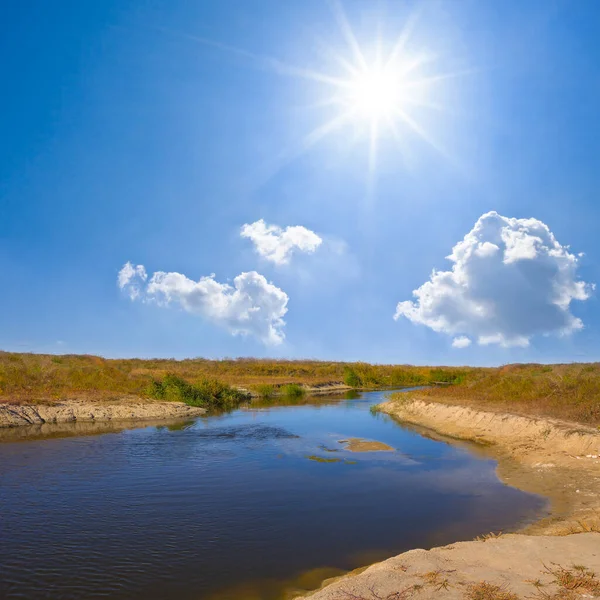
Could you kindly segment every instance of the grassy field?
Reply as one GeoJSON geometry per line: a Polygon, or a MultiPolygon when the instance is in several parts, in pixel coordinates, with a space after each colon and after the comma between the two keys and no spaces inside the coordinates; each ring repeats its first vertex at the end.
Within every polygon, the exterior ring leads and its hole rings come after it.
{"type": "Polygon", "coordinates": [[[0,352],[0,401],[13,403],[48,402],[71,398],[94,400],[120,399],[128,396],[162,399],[181,399],[190,403],[206,404],[210,398],[215,405],[230,405],[241,400],[235,389],[239,387],[253,390],[266,398],[279,394],[296,395],[303,393],[299,386],[343,383],[356,388],[400,387],[447,383],[419,391],[419,395],[436,401],[531,414],[539,414],[600,425],[600,364],[537,365],[533,364],[511,365],[495,368],[418,367],[403,365],[382,365],[304,360],[295,361],[247,359],[228,359],[216,361],[203,359],[176,360],[108,359],[86,355],[43,355],[0,352]]]}
{"type": "Polygon", "coordinates": [[[435,387],[417,392],[419,396],[429,400],[454,404],[470,405],[476,408],[489,408],[501,411],[548,416],[596,425],[600,425],[600,363],[553,365],[525,364],[507,365],[499,368],[487,369],[474,369],[467,372],[462,380],[455,385],[435,387]]]}
{"type": "Polygon", "coordinates": [[[174,360],[110,359],[86,355],[43,355],[0,352],[0,401],[17,403],[50,401],[65,398],[78,398],[106,400],[128,396],[156,397],[162,393],[155,383],[163,381],[166,376],[175,376],[194,386],[206,388],[209,383],[217,389],[219,385],[238,386],[255,390],[265,397],[282,391],[297,394],[297,385],[318,385],[343,382],[353,387],[377,387],[425,385],[434,381],[459,382],[470,373],[471,369],[418,367],[339,362],[232,359],[215,361],[202,359],[174,360]]]}

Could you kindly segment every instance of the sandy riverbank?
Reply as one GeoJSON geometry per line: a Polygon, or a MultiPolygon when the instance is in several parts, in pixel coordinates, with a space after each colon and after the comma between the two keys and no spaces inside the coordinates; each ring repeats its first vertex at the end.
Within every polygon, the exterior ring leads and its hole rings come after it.
{"type": "Polygon", "coordinates": [[[20,405],[0,403],[0,428],[6,428],[57,423],[156,420],[167,419],[183,419],[203,415],[206,411],[202,408],[189,406],[180,402],[145,401],[138,399],[126,399],[119,401],[108,402],[67,400],[50,404],[24,404],[20,405]]]}
{"type": "Polygon", "coordinates": [[[420,400],[414,396],[405,400],[391,400],[379,406],[380,410],[425,435],[455,443],[478,443],[477,451],[498,461],[498,477],[509,485],[548,497],[551,503],[550,516],[525,528],[521,533],[456,544],[430,550],[413,550],[324,584],[322,589],[310,595],[315,600],[395,600],[416,599],[519,600],[527,598],[566,600],[600,597],[600,451],[600,431],[576,423],[486,411],[420,400]]]}

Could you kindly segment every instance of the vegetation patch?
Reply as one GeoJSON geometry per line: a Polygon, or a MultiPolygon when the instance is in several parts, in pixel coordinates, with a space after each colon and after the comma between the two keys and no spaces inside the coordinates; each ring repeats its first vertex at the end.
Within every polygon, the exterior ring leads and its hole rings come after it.
{"type": "Polygon", "coordinates": [[[281,387],[281,392],[283,396],[292,397],[300,397],[305,395],[306,391],[301,385],[295,384],[287,384],[281,387]]]}
{"type": "MultiPolygon", "coordinates": [[[[526,364],[507,365],[499,368],[485,368],[468,370],[450,386],[436,386],[418,391],[419,397],[425,400],[466,405],[478,408],[547,416],[600,426],[600,362],[592,364],[568,364],[548,365],[526,364]]],[[[409,399],[415,394],[409,393],[393,399],[400,401],[409,399]]]]}
{"type": "Polygon", "coordinates": [[[321,463],[338,463],[342,461],[342,459],[340,458],[329,458],[323,457],[316,455],[310,455],[306,457],[310,460],[321,463]]]}
{"type": "Polygon", "coordinates": [[[466,597],[469,600],[519,600],[518,596],[508,590],[504,586],[500,586],[486,582],[480,582],[475,584],[470,585],[467,590],[466,597]]]}
{"type": "Polygon", "coordinates": [[[253,386],[253,390],[259,395],[259,397],[268,399],[273,397],[276,393],[275,386],[271,384],[258,384],[253,386]]]}
{"type": "Polygon", "coordinates": [[[558,600],[564,598],[578,598],[583,595],[589,597],[600,597],[600,581],[594,572],[582,565],[577,565],[567,568],[555,564],[550,567],[545,567],[545,573],[553,577],[552,584],[558,586],[559,590],[551,593],[538,588],[538,598],[546,600],[558,600]]]}
{"type": "Polygon", "coordinates": [[[143,397],[154,379],[161,381],[164,376],[171,374],[194,384],[205,379],[217,380],[231,386],[238,386],[255,390],[261,395],[267,396],[272,392],[283,392],[288,385],[316,387],[351,381],[352,387],[365,388],[398,387],[429,384],[435,381],[460,382],[471,373],[472,369],[450,367],[446,368],[417,367],[404,365],[373,365],[359,362],[353,363],[307,360],[232,359],[210,360],[199,358],[182,360],[164,359],[110,359],[89,355],[52,355],[0,352],[0,401],[17,403],[44,402],[73,398],[89,400],[113,400],[130,396],[143,397]]]}
{"type": "Polygon", "coordinates": [[[230,409],[237,407],[241,403],[249,399],[248,395],[214,379],[203,379],[194,384],[189,383],[176,375],[168,374],[161,380],[153,380],[149,387],[148,395],[154,399],[166,401],[178,401],[193,406],[209,408],[230,409]]]}
{"type": "MultiPolygon", "coordinates": [[[[209,360],[200,358],[177,361],[169,359],[109,359],[88,355],[50,355],[0,352],[0,401],[18,403],[47,403],[64,399],[107,400],[148,396],[147,391],[154,381],[162,382],[165,376],[174,376],[197,387],[206,389],[205,381],[218,381],[223,386],[251,388],[266,398],[277,392],[297,397],[305,394],[305,387],[344,382],[356,388],[376,388],[430,386],[418,391],[419,396],[433,401],[556,417],[600,426],[600,363],[555,365],[524,364],[490,368],[448,367],[419,367],[407,365],[374,365],[358,362],[352,363],[304,360],[233,359],[209,360]]],[[[402,400],[409,400],[412,394],[402,396],[402,400]]]]}

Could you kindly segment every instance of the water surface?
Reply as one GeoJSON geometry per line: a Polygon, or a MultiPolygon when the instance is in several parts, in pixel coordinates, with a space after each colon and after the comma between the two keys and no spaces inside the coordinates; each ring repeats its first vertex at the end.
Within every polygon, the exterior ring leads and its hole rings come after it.
{"type": "Polygon", "coordinates": [[[383,400],[383,392],[370,392],[350,400],[319,398],[302,400],[299,405],[271,406],[267,403],[174,426],[153,426],[97,435],[0,443],[0,597],[36,599],[114,598],[119,599],[277,599],[289,587],[311,588],[323,578],[416,547],[429,547],[513,527],[542,513],[546,501],[504,485],[495,477],[495,462],[469,450],[424,437],[382,415],[371,414],[370,406],[383,400]],[[349,453],[339,441],[353,437],[377,440],[394,448],[391,452],[349,453]]]}

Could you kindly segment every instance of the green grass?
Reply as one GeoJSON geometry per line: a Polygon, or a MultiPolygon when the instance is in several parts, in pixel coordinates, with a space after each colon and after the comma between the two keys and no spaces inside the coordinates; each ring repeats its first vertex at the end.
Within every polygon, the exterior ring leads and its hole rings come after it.
{"type": "Polygon", "coordinates": [[[237,407],[241,403],[249,399],[248,395],[216,380],[205,379],[195,384],[191,384],[176,375],[168,374],[161,380],[153,380],[147,392],[150,397],[158,400],[183,402],[189,405],[208,408],[229,409],[237,407]]]}
{"type": "Polygon", "coordinates": [[[280,388],[281,394],[284,396],[295,398],[299,397],[304,396],[306,392],[304,388],[297,384],[286,384],[280,388]]]}
{"type": "Polygon", "coordinates": [[[262,398],[268,399],[274,397],[276,394],[276,389],[274,385],[270,384],[258,384],[253,386],[253,390],[262,398]]]}

